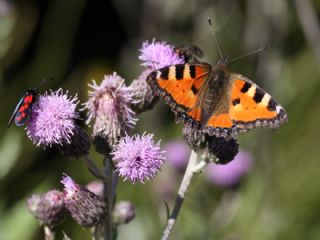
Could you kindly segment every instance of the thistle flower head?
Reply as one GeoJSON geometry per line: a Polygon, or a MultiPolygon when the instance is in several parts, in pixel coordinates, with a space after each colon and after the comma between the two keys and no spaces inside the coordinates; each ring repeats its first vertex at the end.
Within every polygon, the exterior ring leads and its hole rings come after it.
{"type": "Polygon", "coordinates": [[[90,145],[90,139],[88,135],[85,130],[80,127],[81,126],[76,125],[74,132],[74,134],[71,139],[71,143],[66,144],[62,145],[55,145],[58,150],[61,154],[62,155],[66,157],[76,158],[76,159],[88,154],[89,153],[90,145]]]}
{"type": "Polygon", "coordinates": [[[165,42],[155,41],[155,39],[152,39],[154,40],[150,43],[147,41],[143,42],[142,48],[140,49],[141,55],[140,53],[139,59],[143,62],[142,65],[149,68],[153,70],[161,68],[167,66],[176,64],[180,64],[184,63],[184,59],[177,54],[174,49],[174,48],[175,47],[170,45],[165,42]]]}
{"type": "Polygon", "coordinates": [[[236,141],[236,140],[232,138],[228,140],[227,140],[222,137],[219,137],[211,136],[207,138],[208,145],[207,150],[207,155],[210,159],[210,155],[214,155],[217,159],[215,159],[216,163],[221,164],[226,164],[233,160],[238,153],[239,145],[236,141]]]}
{"type": "Polygon", "coordinates": [[[136,135],[132,137],[127,136],[121,139],[112,152],[113,160],[119,173],[125,180],[129,180],[134,183],[137,181],[144,182],[147,178],[147,180],[153,178],[160,169],[164,161],[163,153],[160,149],[160,142],[154,143],[152,134],[142,135],[143,136],[136,135]]]}
{"type": "Polygon", "coordinates": [[[213,161],[219,164],[225,164],[233,160],[237,154],[239,145],[237,143],[235,139],[231,139],[227,140],[225,138],[221,137],[210,136],[207,134],[202,132],[202,130],[193,129],[192,126],[185,126],[183,129],[184,138],[190,147],[197,152],[201,153],[203,157],[209,161],[213,161]]]}
{"type": "Polygon", "coordinates": [[[84,227],[92,227],[98,224],[105,216],[106,206],[103,200],[98,196],[90,191],[86,188],[76,183],[68,175],[64,175],[61,182],[64,186],[64,200],[65,206],[68,210],[71,215],[77,222],[79,224],[84,227]]]}
{"type": "Polygon", "coordinates": [[[130,90],[124,85],[124,80],[115,73],[112,75],[108,75],[107,74],[99,86],[94,80],[89,86],[93,90],[89,90],[89,98],[88,102],[84,104],[84,109],[88,109],[88,114],[87,125],[94,120],[93,135],[94,137],[98,136],[104,138],[106,138],[109,145],[114,145],[127,129],[133,128],[137,120],[133,111],[129,106],[134,102],[130,90]]]}
{"type": "Polygon", "coordinates": [[[151,69],[146,69],[148,70],[143,71],[137,79],[133,80],[133,81],[129,87],[129,88],[132,93],[134,101],[133,108],[134,109],[136,113],[140,113],[146,111],[150,109],[154,106],[155,103],[157,98],[154,97],[152,90],[149,85],[146,81],[147,76],[151,73],[151,69]]]}
{"type": "Polygon", "coordinates": [[[100,197],[103,198],[104,193],[104,189],[103,182],[98,180],[94,181],[93,181],[87,184],[86,187],[87,189],[95,194],[100,197]]]}
{"type": "Polygon", "coordinates": [[[54,92],[52,91],[43,95],[39,96],[37,102],[34,103],[32,109],[32,115],[31,119],[26,128],[27,134],[30,139],[38,146],[50,146],[58,144],[63,145],[67,143],[71,143],[71,139],[74,134],[74,131],[76,127],[75,120],[80,116],[76,111],[76,107],[78,103],[77,96],[73,97],[68,97],[68,92],[64,93],[62,89],[60,89],[54,92]]]}
{"type": "Polygon", "coordinates": [[[46,225],[52,227],[59,225],[65,218],[66,214],[64,207],[63,197],[63,193],[56,190],[52,190],[44,194],[35,194],[27,199],[27,205],[30,212],[39,220],[42,225],[46,225]]]}
{"type": "Polygon", "coordinates": [[[243,176],[247,174],[250,170],[252,168],[253,160],[251,156],[248,152],[244,151],[240,151],[234,159],[234,160],[225,165],[219,165],[212,163],[207,166],[206,171],[206,178],[211,182],[217,185],[225,187],[231,187],[236,185],[239,183],[243,176]]]}

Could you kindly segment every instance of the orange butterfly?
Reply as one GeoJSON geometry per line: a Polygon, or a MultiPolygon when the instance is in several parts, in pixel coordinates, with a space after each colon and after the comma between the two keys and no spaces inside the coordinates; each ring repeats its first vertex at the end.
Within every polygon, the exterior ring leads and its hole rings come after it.
{"type": "Polygon", "coordinates": [[[156,70],[150,73],[147,78],[148,85],[150,85],[155,96],[160,96],[171,108],[177,115],[178,120],[211,136],[222,137],[229,139],[241,132],[245,132],[256,127],[262,127],[277,128],[288,120],[286,111],[267,93],[246,77],[237,73],[229,73],[227,67],[229,61],[227,57],[224,57],[213,67],[207,63],[202,62],[173,65],[156,70]]]}

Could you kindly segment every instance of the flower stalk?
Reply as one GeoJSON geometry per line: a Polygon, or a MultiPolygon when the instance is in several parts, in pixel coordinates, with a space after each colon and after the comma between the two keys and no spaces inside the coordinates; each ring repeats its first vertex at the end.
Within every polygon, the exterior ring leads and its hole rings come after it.
{"type": "Polygon", "coordinates": [[[163,240],[167,240],[168,239],[175,224],[181,208],[186,194],[192,180],[193,176],[197,173],[201,172],[203,169],[208,163],[207,161],[203,160],[199,161],[197,153],[194,151],[192,151],[189,160],[187,167],[185,171],[183,179],[180,185],[176,199],[175,205],[171,214],[164,229],[161,239],[163,240]]]}
{"type": "Polygon", "coordinates": [[[44,239],[47,240],[55,240],[55,231],[50,228],[50,227],[45,225],[43,226],[44,234],[44,239]]]}
{"type": "Polygon", "coordinates": [[[104,172],[106,177],[104,181],[104,197],[106,204],[107,208],[107,212],[104,225],[104,240],[112,240],[113,238],[113,223],[112,219],[113,205],[113,198],[114,194],[113,193],[113,166],[110,158],[106,156],[104,160],[105,167],[104,168],[104,172]]]}

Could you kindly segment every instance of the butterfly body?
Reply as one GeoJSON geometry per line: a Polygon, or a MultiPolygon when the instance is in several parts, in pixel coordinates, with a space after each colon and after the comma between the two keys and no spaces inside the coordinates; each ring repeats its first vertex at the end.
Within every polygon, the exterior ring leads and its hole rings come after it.
{"type": "Polygon", "coordinates": [[[16,106],[16,107],[9,121],[8,126],[9,128],[14,118],[16,126],[23,126],[26,122],[31,116],[32,112],[32,107],[36,100],[38,95],[38,90],[34,88],[33,89],[29,89],[25,91],[25,92],[16,106]]]}
{"type": "Polygon", "coordinates": [[[156,70],[148,76],[147,81],[151,87],[155,95],[162,97],[165,101],[177,115],[177,120],[212,136],[223,137],[227,139],[231,138],[239,133],[244,132],[256,127],[263,127],[276,128],[287,121],[287,115],[284,109],[267,93],[246,77],[240,74],[234,73],[230,73],[227,68],[228,64],[228,57],[220,59],[215,66],[202,62],[173,65],[156,70]]]}

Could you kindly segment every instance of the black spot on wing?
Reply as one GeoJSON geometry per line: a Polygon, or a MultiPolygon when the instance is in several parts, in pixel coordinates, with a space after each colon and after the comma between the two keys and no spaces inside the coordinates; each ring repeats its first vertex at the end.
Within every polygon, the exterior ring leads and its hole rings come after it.
{"type": "Polygon", "coordinates": [[[262,99],[265,94],[265,93],[264,91],[257,87],[253,98],[256,103],[260,103],[262,99]]]}
{"type": "Polygon", "coordinates": [[[175,70],[175,75],[177,80],[179,80],[183,79],[184,74],[184,70],[185,68],[183,64],[178,64],[180,65],[176,65],[175,70]]]}
{"type": "Polygon", "coordinates": [[[250,89],[251,85],[249,82],[245,82],[245,83],[241,89],[240,91],[243,93],[245,93],[250,89]]]}
{"type": "Polygon", "coordinates": [[[267,109],[270,111],[276,111],[276,109],[277,103],[271,98],[269,101],[268,106],[267,104],[267,109]]]}
{"type": "Polygon", "coordinates": [[[190,65],[192,66],[189,66],[189,69],[191,78],[195,78],[196,76],[196,70],[194,65],[190,65]]]}
{"type": "Polygon", "coordinates": [[[163,80],[168,80],[169,71],[169,67],[164,67],[166,68],[161,68],[163,69],[159,70],[161,74],[160,73],[160,78],[163,80]]]}
{"type": "Polygon", "coordinates": [[[191,90],[195,96],[198,92],[198,89],[193,85],[192,84],[191,90]]]}
{"type": "Polygon", "coordinates": [[[237,98],[232,101],[233,106],[235,106],[239,104],[240,104],[240,98],[237,98]]]}

